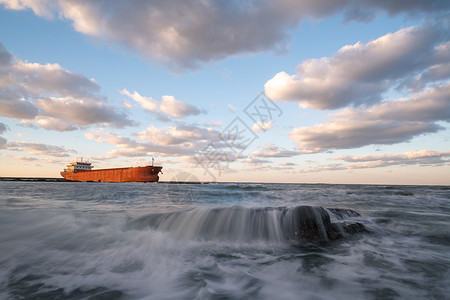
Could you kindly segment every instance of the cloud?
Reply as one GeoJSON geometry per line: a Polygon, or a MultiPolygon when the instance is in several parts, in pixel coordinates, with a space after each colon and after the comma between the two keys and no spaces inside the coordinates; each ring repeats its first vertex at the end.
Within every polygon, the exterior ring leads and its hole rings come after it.
{"type": "Polygon", "coordinates": [[[267,143],[263,148],[263,150],[251,153],[251,156],[262,158],[277,157],[290,157],[295,156],[300,154],[300,153],[296,151],[286,150],[281,149],[277,146],[271,143],[267,143]]]}
{"type": "Polygon", "coordinates": [[[228,107],[230,111],[234,113],[235,111],[236,113],[237,108],[236,110],[236,106],[235,108],[232,104],[228,104],[228,107]]]}
{"type": "Polygon", "coordinates": [[[122,105],[127,109],[131,109],[132,107],[131,103],[129,101],[125,100],[123,100],[122,105]]]}
{"type": "Polygon", "coordinates": [[[176,156],[182,153],[189,153],[188,149],[181,147],[177,145],[173,146],[163,146],[149,142],[139,142],[127,137],[120,136],[107,131],[99,131],[95,132],[89,132],[85,133],[85,138],[101,143],[105,143],[113,145],[117,147],[116,149],[108,150],[106,156],[100,158],[103,159],[109,159],[121,156],[128,157],[151,156],[157,155],[166,156],[176,156]]]}
{"type": "Polygon", "coordinates": [[[412,151],[398,154],[384,154],[374,155],[352,156],[337,156],[332,159],[337,161],[341,160],[347,163],[335,163],[320,165],[310,168],[300,170],[296,170],[296,172],[301,173],[320,172],[325,171],[348,170],[363,169],[396,166],[416,165],[425,166],[435,166],[450,165],[450,151],[441,151],[420,150],[416,151],[412,151]]]}
{"type": "Polygon", "coordinates": [[[48,156],[61,157],[68,157],[73,154],[78,153],[74,150],[69,150],[63,147],[39,143],[19,142],[15,142],[9,143],[7,145],[8,150],[17,151],[25,151],[31,154],[36,155],[48,156]]]}
{"type": "Polygon", "coordinates": [[[55,1],[51,0],[0,0],[0,3],[4,5],[6,9],[19,10],[23,10],[29,8],[33,10],[36,15],[45,17],[50,18],[54,16],[52,10],[57,8],[55,1]]]}
{"type": "Polygon", "coordinates": [[[192,105],[186,103],[186,102],[177,100],[172,96],[162,96],[162,100],[160,105],[160,109],[165,113],[171,115],[175,117],[182,117],[192,115],[197,115],[201,113],[199,109],[192,105]]]}
{"type": "Polygon", "coordinates": [[[17,161],[24,162],[40,161],[38,158],[29,156],[20,156],[6,155],[4,156],[8,159],[12,159],[17,161]]]}
{"type": "Polygon", "coordinates": [[[163,146],[185,144],[185,145],[199,142],[206,143],[210,143],[216,141],[220,141],[220,133],[214,129],[208,128],[204,128],[193,125],[183,124],[178,124],[180,125],[165,127],[167,128],[157,128],[153,125],[149,127],[144,131],[137,134],[138,140],[145,140],[153,142],[163,146]]]}
{"type": "Polygon", "coordinates": [[[255,132],[266,131],[274,127],[274,126],[271,121],[266,122],[262,122],[258,121],[257,122],[253,124],[252,129],[255,132]]]}
{"type": "Polygon", "coordinates": [[[270,163],[271,161],[263,159],[260,159],[252,157],[247,157],[247,158],[240,160],[244,163],[249,164],[259,164],[270,163]]]}
{"type": "Polygon", "coordinates": [[[11,72],[14,77],[9,79],[17,82],[17,89],[22,91],[23,94],[41,95],[42,94],[57,94],[64,97],[66,96],[77,97],[93,97],[100,91],[100,86],[92,79],[87,79],[84,75],[63,69],[59,64],[47,64],[43,65],[36,63],[28,63],[17,59],[14,64],[11,65],[11,72]]]}
{"type": "Polygon", "coordinates": [[[226,147],[222,145],[219,132],[210,128],[205,128],[194,125],[184,124],[177,124],[179,125],[159,128],[152,125],[145,130],[134,134],[136,139],[120,136],[108,131],[92,131],[85,134],[86,138],[102,143],[106,143],[117,146],[117,149],[108,151],[107,158],[122,156],[132,157],[158,155],[165,156],[184,156],[188,155],[192,156],[204,150],[211,142],[218,142],[213,145],[226,147]]]}
{"type": "MultiPolygon", "coordinates": [[[[337,156],[332,159],[337,160],[341,160],[346,162],[355,163],[360,163],[375,162],[381,166],[388,166],[396,164],[410,164],[431,165],[440,164],[449,162],[444,158],[450,158],[450,151],[441,151],[421,150],[416,151],[409,151],[404,153],[398,154],[383,154],[373,155],[351,156],[347,155],[345,156],[337,156]]],[[[358,164],[353,166],[359,166],[358,164]]]]}
{"type": "Polygon", "coordinates": [[[5,149],[7,144],[7,140],[5,138],[1,137],[0,138],[0,149],[5,149]]]}
{"type": "Polygon", "coordinates": [[[126,96],[140,104],[142,108],[155,113],[158,118],[166,121],[170,120],[168,116],[179,118],[193,115],[197,115],[203,112],[198,108],[183,101],[176,100],[173,96],[162,96],[161,102],[153,99],[154,98],[141,96],[140,94],[135,91],[132,93],[125,89],[123,89],[120,93],[126,96]]]}
{"type": "Polygon", "coordinates": [[[372,104],[381,101],[383,94],[393,88],[404,89],[417,89],[419,83],[424,87],[431,82],[447,79],[450,75],[448,68],[450,62],[449,47],[448,43],[442,43],[442,31],[427,25],[405,28],[394,33],[390,33],[370,42],[344,46],[332,58],[310,59],[305,61],[297,67],[297,73],[292,76],[282,71],[265,83],[265,92],[272,99],[277,100],[298,102],[303,107],[309,107],[320,110],[341,108],[349,105],[358,106],[362,104],[372,104]]]}
{"type": "Polygon", "coordinates": [[[40,162],[41,163],[56,164],[61,165],[65,163],[67,163],[66,159],[61,157],[55,158],[57,157],[39,157],[39,158],[28,156],[5,155],[4,155],[4,157],[8,159],[9,160],[14,160],[22,162],[38,162],[39,164],[33,164],[36,166],[40,166],[40,162]]]}
{"type": "Polygon", "coordinates": [[[48,117],[44,117],[38,116],[40,117],[36,117],[33,121],[41,127],[48,130],[53,130],[62,132],[67,131],[73,131],[78,129],[78,127],[69,122],[64,121],[59,119],[48,117]]]}
{"type": "Polygon", "coordinates": [[[289,137],[298,144],[298,149],[303,153],[313,153],[336,149],[344,149],[355,148],[373,144],[393,144],[407,141],[422,134],[437,132],[443,128],[435,122],[442,121],[450,121],[450,83],[434,88],[430,88],[410,98],[405,98],[384,102],[365,109],[358,109],[348,108],[329,116],[332,118],[324,123],[315,125],[311,127],[294,128],[289,137]]]}
{"type": "Polygon", "coordinates": [[[63,120],[81,126],[86,126],[94,124],[119,128],[135,124],[135,122],[129,120],[125,114],[116,112],[114,107],[111,105],[107,105],[95,99],[82,99],[67,97],[62,97],[58,98],[52,97],[47,98],[40,98],[34,101],[41,110],[43,115],[63,120]]]}
{"type": "Polygon", "coordinates": [[[9,128],[6,124],[5,124],[1,122],[0,123],[0,134],[2,134],[10,129],[9,128]]]}
{"type": "Polygon", "coordinates": [[[222,121],[220,120],[216,120],[218,121],[211,120],[213,121],[207,122],[205,124],[206,126],[211,127],[221,127],[222,125],[222,121]]]}
{"type": "Polygon", "coordinates": [[[46,129],[62,131],[75,129],[79,126],[87,126],[97,124],[105,126],[120,127],[135,125],[133,121],[129,120],[125,114],[118,112],[115,107],[104,103],[106,99],[98,94],[100,87],[93,79],[89,79],[81,74],[72,72],[64,69],[58,64],[42,64],[25,62],[15,57],[5,49],[0,42],[0,115],[11,118],[26,120],[30,123],[34,122],[46,129]]]}
{"type": "Polygon", "coordinates": [[[0,115],[11,118],[20,119],[32,119],[38,115],[39,111],[37,107],[32,103],[24,99],[21,95],[16,93],[12,91],[9,91],[2,87],[0,87],[0,115]]]}
{"type": "Polygon", "coordinates": [[[319,19],[343,13],[346,21],[370,21],[383,11],[392,14],[406,13],[412,15],[437,15],[449,9],[450,5],[447,0],[421,1],[398,1],[384,0],[380,1],[366,0],[362,1],[342,0],[292,1],[288,0],[276,1],[261,1],[257,2],[249,0],[239,1],[192,0],[158,1],[127,1],[126,5],[119,1],[47,0],[0,0],[7,9],[20,10],[30,8],[37,15],[49,18],[55,15],[71,21],[76,31],[110,43],[122,45],[146,57],[163,63],[175,69],[191,69],[208,62],[242,54],[269,51],[283,51],[290,40],[290,32],[304,19],[319,19]]]}

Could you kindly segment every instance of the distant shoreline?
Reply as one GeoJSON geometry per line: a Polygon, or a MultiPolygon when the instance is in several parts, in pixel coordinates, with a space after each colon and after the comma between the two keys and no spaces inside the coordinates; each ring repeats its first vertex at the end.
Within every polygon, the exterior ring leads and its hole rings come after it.
{"type": "Polygon", "coordinates": [[[0,177],[0,181],[29,181],[48,182],[67,182],[67,180],[63,178],[53,178],[35,177],[0,177]]]}
{"type": "MultiPolygon", "coordinates": [[[[252,182],[212,182],[204,181],[206,182],[192,181],[185,181],[187,182],[179,181],[159,181],[159,183],[170,184],[218,184],[216,183],[225,184],[297,184],[320,185],[352,185],[361,186],[361,185],[374,186],[399,187],[425,186],[436,187],[441,187],[450,188],[450,184],[386,184],[379,183],[375,184],[355,183],[352,184],[346,183],[291,183],[287,182],[283,183],[252,182]]],[[[76,181],[69,181],[63,178],[31,177],[0,177],[0,181],[29,182],[78,182],[76,181]]],[[[115,183],[113,182],[101,182],[104,183],[115,183]]]]}
{"type": "MultiPolygon", "coordinates": [[[[55,178],[35,177],[0,177],[0,181],[11,181],[32,182],[78,182],[76,181],[71,181],[67,180],[64,178],[55,178]]],[[[207,184],[210,182],[187,182],[167,181],[160,181],[160,183],[177,184],[207,184]]],[[[103,183],[107,183],[109,182],[105,182],[103,183]]]]}

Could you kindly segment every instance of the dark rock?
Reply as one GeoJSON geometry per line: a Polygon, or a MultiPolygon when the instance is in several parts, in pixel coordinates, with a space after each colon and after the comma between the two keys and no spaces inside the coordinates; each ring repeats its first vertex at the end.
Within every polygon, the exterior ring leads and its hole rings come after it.
{"type": "Polygon", "coordinates": [[[360,217],[360,214],[355,211],[349,209],[331,208],[327,208],[338,220],[342,220],[346,218],[353,217],[360,217]]]}
{"type": "MultiPolygon", "coordinates": [[[[366,232],[364,225],[358,222],[342,222],[332,223],[329,213],[323,207],[303,206],[295,207],[294,214],[294,238],[300,241],[310,243],[325,243],[342,238],[346,235],[352,235],[357,233],[366,232]]],[[[351,210],[337,209],[330,210],[336,212],[335,218],[342,220],[346,216],[352,217],[355,216],[359,216],[359,214],[351,210]]]]}
{"type": "Polygon", "coordinates": [[[351,224],[345,223],[343,224],[343,228],[346,233],[352,235],[358,233],[367,232],[367,231],[363,224],[359,223],[360,222],[357,222],[353,223],[349,223],[351,224]]]}

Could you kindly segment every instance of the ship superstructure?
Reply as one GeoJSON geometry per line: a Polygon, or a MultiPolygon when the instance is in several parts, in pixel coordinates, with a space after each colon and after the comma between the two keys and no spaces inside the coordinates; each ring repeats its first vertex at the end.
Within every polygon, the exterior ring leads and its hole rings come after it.
{"type": "Polygon", "coordinates": [[[64,172],[69,172],[85,170],[91,170],[94,166],[91,165],[93,164],[89,162],[77,161],[69,164],[65,170],[64,168],[64,172]]]}

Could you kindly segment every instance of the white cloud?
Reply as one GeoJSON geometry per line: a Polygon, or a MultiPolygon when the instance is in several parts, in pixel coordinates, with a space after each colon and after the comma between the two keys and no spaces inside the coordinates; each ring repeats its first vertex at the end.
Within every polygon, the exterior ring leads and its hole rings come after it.
{"type": "Polygon", "coordinates": [[[11,77],[7,79],[14,81],[18,90],[22,90],[24,94],[28,93],[34,95],[51,95],[56,94],[65,97],[65,96],[78,97],[94,97],[100,91],[100,87],[93,79],[89,79],[81,74],[72,72],[64,69],[58,64],[47,64],[43,65],[36,63],[29,63],[16,59],[14,64],[12,64],[10,74],[15,77],[11,77]]]}
{"type": "Polygon", "coordinates": [[[266,131],[274,127],[273,123],[270,121],[264,122],[256,121],[258,122],[254,123],[251,129],[255,132],[266,131]]]}
{"type": "Polygon", "coordinates": [[[40,166],[40,162],[41,163],[54,164],[62,165],[66,163],[68,163],[67,162],[66,158],[62,158],[65,156],[47,157],[38,157],[40,158],[30,156],[10,155],[3,155],[9,160],[14,160],[22,162],[38,162],[39,164],[35,164],[35,166],[40,166]]]}
{"type": "Polygon", "coordinates": [[[163,156],[184,156],[188,155],[193,157],[197,153],[201,152],[206,146],[212,142],[218,142],[218,146],[222,145],[218,131],[209,128],[205,128],[193,125],[185,124],[179,124],[175,126],[170,126],[162,128],[158,128],[152,125],[145,130],[134,134],[137,140],[127,137],[123,137],[107,131],[92,131],[85,134],[86,138],[102,143],[106,143],[117,146],[117,149],[108,151],[107,158],[111,158],[121,156],[132,157],[158,155],[163,156]]]}
{"type": "Polygon", "coordinates": [[[123,105],[126,109],[131,109],[132,107],[131,103],[129,101],[125,100],[124,99],[122,103],[123,105]]]}
{"type": "Polygon", "coordinates": [[[23,10],[29,8],[33,10],[36,15],[45,17],[50,18],[54,16],[52,10],[57,8],[55,0],[0,0],[0,3],[4,5],[6,9],[19,10],[23,10]]]}
{"type": "Polygon", "coordinates": [[[21,156],[5,155],[6,158],[11,159],[22,162],[26,162],[39,161],[41,160],[35,157],[27,156],[21,156]]]}
{"type": "Polygon", "coordinates": [[[46,129],[59,131],[68,130],[73,130],[79,126],[85,126],[97,124],[105,126],[122,127],[135,124],[125,114],[118,112],[114,106],[105,104],[105,98],[98,95],[100,88],[94,79],[89,79],[81,74],[72,72],[64,69],[58,64],[42,64],[25,62],[12,56],[0,42],[0,115],[11,118],[26,120],[30,123],[36,123],[46,129]]]}
{"type": "Polygon", "coordinates": [[[168,121],[168,116],[176,117],[177,118],[200,114],[202,111],[196,107],[187,103],[183,101],[176,100],[173,96],[162,96],[161,102],[153,99],[154,98],[141,96],[138,92],[135,91],[132,93],[125,89],[123,89],[120,93],[126,96],[140,104],[142,108],[155,113],[158,118],[168,121]]]}
{"type": "Polygon", "coordinates": [[[327,171],[346,170],[364,169],[397,166],[415,165],[426,166],[441,166],[443,165],[450,166],[450,151],[441,151],[420,150],[416,151],[411,151],[403,153],[355,156],[337,156],[332,159],[334,160],[347,162],[345,163],[335,163],[320,165],[305,169],[297,170],[295,171],[299,173],[306,173],[327,171]]]}
{"type": "Polygon", "coordinates": [[[154,112],[158,111],[159,105],[157,101],[150,97],[146,97],[142,96],[138,93],[136,91],[132,93],[125,89],[121,90],[123,91],[120,91],[121,94],[126,96],[140,104],[142,108],[150,111],[154,112]]]}
{"type": "Polygon", "coordinates": [[[104,126],[116,127],[120,128],[129,125],[133,125],[135,122],[130,121],[125,114],[116,112],[114,107],[110,105],[106,105],[96,99],[83,99],[67,97],[54,98],[53,96],[48,98],[40,98],[35,101],[36,105],[42,110],[42,115],[63,120],[81,126],[87,126],[93,124],[100,124],[104,126]]]}
{"type": "Polygon", "coordinates": [[[406,28],[383,36],[370,42],[344,46],[332,58],[310,59],[305,61],[297,67],[297,73],[293,75],[282,72],[277,74],[265,84],[265,92],[271,99],[298,102],[303,107],[310,107],[316,109],[334,109],[351,105],[355,106],[373,103],[381,101],[383,93],[393,88],[410,88],[414,85],[418,87],[418,79],[424,88],[430,82],[447,79],[450,75],[449,71],[443,71],[450,62],[447,43],[440,44],[442,40],[442,33],[436,29],[426,25],[406,28]]]}
{"type": "Polygon", "coordinates": [[[348,108],[331,115],[329,120],[324,123],[315,125],[311,127],[302,127],[294,129],[290,134],[290,138],[298,143],[298,149],[303,153],[312,153],[326,151],[332,149],[344,149],[355,148],[373,144],[393,144],[407,141],[421,134],[435,132],[441,129],[436,121],[450,121],[450,83],[442,86],[428,89],[410,98],[389,101],[364,109],[356,109],[348,108]]]}
{"type": "Polygon", "coordinates": [[[189,154],[190,151],[178,145],[163,146],[152,142],[139,142],[127,137],[120,136],[107,131],[99,131],[95,132],[89,132],[85,133],[85,138],[101,143],[105,143],[113,145],[117,147],[116,149],[108,150],[106,156],[101,157],[101,159],[109,159],[122,156],[127,157],[152,156],[156,155],[165,156],[176,156],[182,154],[189,154]]]}
{"type": "Polygon", "coordinates": [[[137,134],[138,140],[145,140],[165,146],[168,145],[176,145],[183,144],[187,145],[196,144],[200,142],[205,143],[209,143],[220,140],[219,132],[210,128],[204,128],[193,125],[179,124],[180,125],[165,127],[167,128],[157,128],[153,125],[149,127],[144,131],[137,134]]]}
{"type": "Polygon", "coordinates": [[[249,164],[259,164],[270,163],[271,161],[263,159],[260,159],[252,157],[247,157],[247,158],[240,160],[244,163],[249,164]]]}
{"type": "Polygon", "coordinates": [[[36,155],[48,156],[61,157],[68,157],[73,154],[78,153],[74,150],[69,150],[63,147],[39,143],[35,143],[25,142],[17,141],[19,142],[12,142],[7,144],[8,150],[17,151],[25,151],[31,154],[36,155]]]}
{"type": "Polygon", "coordinates": [[[290,39],[290,31],[305,19],[318,19],[342,13],[347,21],[369,21],[382,12],[393,14],[403,13],[425,15],[430,14],[437,15],[441,12],[448,11],[450,5],[447,0],[419,1],[365,0],[361,1],[341,0],[293,1],[289,0],[273,1],[223,1],[205,0],[147,1],[130,0],[124,5],[121,1],[49,0],[0,0],[7,9],[19,10],[29,8],[37,15],[49,18],[54,15],[71,20],[76,31],[96,38],[125,46],[146,57],[159,61],[176,69],[194,68],[200,64],[240,54],[261,52],[270,50],[283,51],[290,39]]]}
{"type": "Polygon", "coordinates": [[[38,116],[40,117],[36,117],[33,121],[41,127],[46,129],[49,130],[54,130],[62,132],[65,131],[71,131],[76,130],[79,128],[78,127],[69,122],[66,122],[62,120],[54,118],[48,117],[44,117],[38,116]]]}
{"type": "Polygon", "coordinates": [[[162,98],[160,106],[161,111],[172,116],[177,117],[182,117],[192,115],[197,115],[201,113],[199,109],[192,105],[186,103],[186,102],[177,100],[172,96],[162,96],[162,98]]]}
{"type": "Polygon", "coordinates": [[[222,121],[220,120],[216,121],[214,121],[206,122],[205,125],[211,127],[221,127],[222,125],[222,121]]]}
{"type": "MultiPolygon", "coordinates": [[[[361,163],[374,162],[379,163],[379,166],[387,166],[395,164],[410,164],[433,165],[443,163],[448,163],[449,161],[443,159],[450,158],[450,151],[442,151],[420,150],[415,151],[410,151],[399,154],[384,154],[372,155],[352,156],[348,155],[344,156],[337,156],[332,159],[337,160],[341,160],[346,162],[355,163],[361,163]]],[[[358,164],[353,166],[359,166],[358,164]]]]}
{"type": "Polygon", "coordinates": [[[234,113],[235,111],[236,113],[237,108],[236,110],[236,106],[235,108],[232,104],[228,104],[228,107],[230,111],[234,113]]]}
{"type": "Polygon", "coordinates": [[[263,158],[276,157],[291,157],[300,154],[298,151],[294,151],[281,149],[277,146],[271,143],[267,143],[263,148],[262,150],[251,153],[251,156],[263,158]]]}

